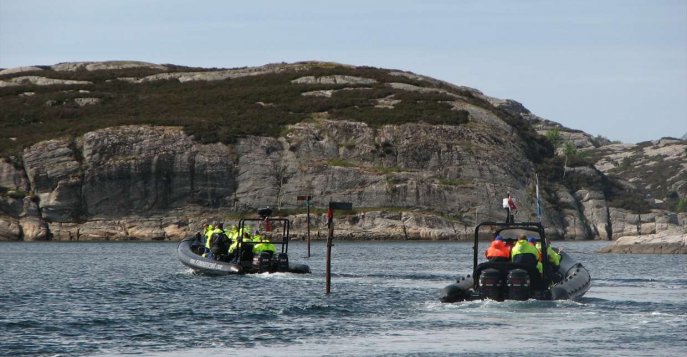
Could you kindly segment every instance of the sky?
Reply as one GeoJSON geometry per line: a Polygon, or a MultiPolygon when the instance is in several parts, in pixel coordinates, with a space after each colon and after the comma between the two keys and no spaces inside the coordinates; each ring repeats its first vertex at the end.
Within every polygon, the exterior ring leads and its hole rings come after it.
{"type": "Polygon", "coordinates": [[[687,0],[586,0],[570,1],[538,0],[329,0],[247,0],[239,1],[187,0],[0,0],[0,68],[82,61],[131,60],[202,67],[230,68],[312,60],[403,70],[478,89],[488,96],[518,101],[538,116],[558,122],[567,127],[626,143],[634,143],[666,137],[681,137],[687,133],[687,0]]]}

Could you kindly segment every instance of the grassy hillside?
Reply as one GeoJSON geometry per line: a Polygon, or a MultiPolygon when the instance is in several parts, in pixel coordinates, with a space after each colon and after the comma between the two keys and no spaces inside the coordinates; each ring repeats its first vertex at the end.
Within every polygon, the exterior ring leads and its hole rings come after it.
{"type": "MultiPolygon", "coordinates": [[[[392,70],[321,63],[311,63],[297,66],[272,65],[271,70],[231,79],[207,81],[199,80],[184,82],[171,79],[133,83],[129,80],[164,73],[206,72],[219,70],[166,65],[162,68],[140,67],[127,69],[59,71],[46,67],[39,71],[0,75],[0,80],[7,81],[18,77],[35,76],[65,80],[87,81],[91,84],[41,86],[28,84],[0,87],[0,156],[18,155],[22,149],[39,141],[59,137],[74,137],[95,129],[128,124],[172,125],[182,127],[199,141],[205,143],[219,142],[230,143],[246,135],[276,136],[283,133],[285,126],[318,117],[365,122],[374,127],[420,121],[431,124],[462,125],[469,120],[467,111],[452,109],[451,101],[461,100],[494,112],[516,130],[529,158],[538,165],[538,170],[544,182],[563,183],[573,192],[582,186],[592,187],[601,185],[610,200],[621,196],[622,188],[611,180],[600,182],[587,182],[588,178],[562,175],[563,159],[554,155],[553,144],[533,130],[531,123],[515,113],[495,107],[472,90],[413,75],[397,75],[392,70]],[[376,84],[298,84],[291,81],[307,76],[322,77],[335,75],[374,79],[376,84]],[[398,89],[398,83],[412,86],[421,90],[398,89]],[[326,92],[326,95],[303,95],[318,91],[326,92]],[[90,99],[90,104],[78,103],[83,98],[90,99]]],[[[648,209],[633,195],[632,202],[618,205],[642,211],[648,209]]],[[[589,160],[567,163],[571,166],[593,166],[589,160]]]]}
{"type": "MultiPolygon", "coordinates": [[[[34,75],[58,79],[89,81],[93,84],[40,86],[30,85],[0,88],[0,125],[4,137],[0,144],[0,155],[10,155],[35,142],[59,136],[76,136],[95,129],[124,124],[146,124],[182,126],[200,142],[229,142],[246,135],[277,136],[285,125],[307,120],[315,113],[328,113],[330,118],[362,121],[374,126],[421,121],[433,124],[459,125],[467,121],[467,112],[452,110],[447,101],[455,99],[444,93],[399,90],[389,87],[386,83],[399,82],[421,87],[430,86],[430,82],[390,75],[388,70],[331,66],[298,71],[293,70],[217,81],[194,81],[181,83],[175,79],[133,83],[117,79],[125,77],[141,77],[161,72],[153,69],[143,68],[123,70],[59,72],[49,70],[0,77],[2,81],[12,77],[34,75]],[[365,85],[321,84],[293,84],[292,80],[305,76],[324,76],[328,75],[348,75],[375,79],[378,83],[365,85]],[[375,107],[380,98],[400,100],[392,109],[375,107]],[[331,97],[300,95],[305,91],[334,90],[331,97]],[[98,98],[98,104],[79,106],[76,98],[98,98]],[[355,87],[347,90],[335,91],[346,87],[355,87]]],[[[173,67],[169,72],[192,70],[184,67],[173,67]]]]}

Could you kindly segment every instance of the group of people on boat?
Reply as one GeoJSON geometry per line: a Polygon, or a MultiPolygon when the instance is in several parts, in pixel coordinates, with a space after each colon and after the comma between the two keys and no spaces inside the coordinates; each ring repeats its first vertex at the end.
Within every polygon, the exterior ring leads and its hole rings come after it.
{"type": "MultiPolygon", "coordinates": [[[[520,234],[517,240],[510,238],[505,238],[497,234],[485,252],[486,258],[491,261],[509,261],[522,264],[535,266],[541,275],[543,273],[543,269],[541,249],[541,243],[536,237],[529,237],[524,234],[520,234]]],[[[556,282],[559,278],[556,273],[559,267],[561,257],[551,246],[547,244],[547,257],[551,271],[548,275],[556,282]]]]}
{"type": "Polygon", "coordinates": [[[235,224],[225,229],[223,223],[207,224],[202,234],[198,233],[196,247],[196,251],[204,257],[215,260],[227,262],[240,259],[238,249],[241,248],[244,252],[250,250],[250,254],[259,254],[263,252],[267,252],[271,254],[275,254],[277,250],[275,246],[260,233],[260,231],[249,225],[240,229],[235,224]]]}

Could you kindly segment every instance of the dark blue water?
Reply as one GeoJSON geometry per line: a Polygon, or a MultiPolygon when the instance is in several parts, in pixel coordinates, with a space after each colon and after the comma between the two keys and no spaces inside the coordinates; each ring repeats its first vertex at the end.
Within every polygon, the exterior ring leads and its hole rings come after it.
{"type": "Polygon", "coordinates": [[[687,255],[622,255],[594,253],[608,242],[557,243],[588,268],[593,278],[592,288],[581,301],[478,302],[443,304],[437,301],[440,289],[471,269],[471,244],[448,242],[337,242],[333,250],[332,294],[324,295],[325,245],[313,242],[311,259],[305,258],[306,244],[298,242],[290,246],[290,260],[310,264],[312,275],[285,274],[219,277],[195,276],[175,258],[176,243],[0,243],[0,354],[4,356],[110,356],[114,355],[181,356],[245,355],[258,356],[347,356],[444,355],[669,356],[687,355],[687,255]]]}

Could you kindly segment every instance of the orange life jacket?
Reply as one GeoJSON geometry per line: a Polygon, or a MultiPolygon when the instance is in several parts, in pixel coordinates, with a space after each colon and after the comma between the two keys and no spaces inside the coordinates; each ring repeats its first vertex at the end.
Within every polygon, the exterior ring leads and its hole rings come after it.
{"type": "Polygon", "coordinates": [[[485,254],[488,259],[499,258],[503,258],[510,259],[510,249],[503,241],[499,240],[493,240],[490,246],[487,250],[485,254]]]}

